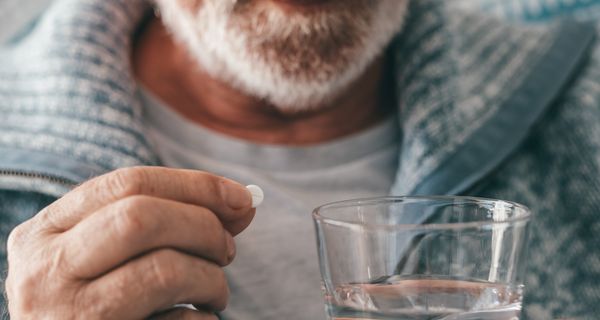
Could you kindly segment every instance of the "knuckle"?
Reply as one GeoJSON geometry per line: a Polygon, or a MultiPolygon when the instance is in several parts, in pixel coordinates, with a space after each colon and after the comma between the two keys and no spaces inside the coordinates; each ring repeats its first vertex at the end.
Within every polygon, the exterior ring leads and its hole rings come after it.
{"type": "Polygon", "coordinates": [[[27,233],[25,224],[21,224],[14,228],[13,228],[8,237],[7,242],[7,249],[9,257],[9,259],[13,252],[18,254],[19,250],[17,250],[21,245],[27,233]]]}
{"type": "Polygon", "coordinates": [[[71,298],[68,294],[72,286],[72,282],[63,277],[59,274],[62,269],[57,262],[62,261],[63,253],[53,242],[41,239],[31,242],[29,238],[34,237],[36,232],[27,222],[12,230],[10,238],[10,244],[7,244],[8,254],[8,269],[7,276],[4,282],[4,287],[8,304],[8,311],[14,319],[25,318],[37,318],[30,315],[34,315],[57,299],[58,296],[62,295],[63,302],[71,298]]]}
{"type": "Polygon", "coordinates": [[[199,174],[201,178],[205,182],[204,185],[205,189],[203,191],[214,196],[220,200],[225,200],[226,192],[225,194],[225,189],[224,185],[229,181],[225,178],[208,172],[200,172],[199,174]]]}
{"type": "Polygon", "coordinates": [[[142,193],[144,186],[148,180],[146,171],[140,167],[133,167],[129,168],[123,168],[115,171],[106,176],[105,182],[108,189],[115,197],[120,198],[136,195],[142,193]]]}
{"type": "Polygon", "coordinates": [[[159,251],[152,256],[151,265],[152,278],[155,282],[159,290],[164,291],[171,291],[172,288],[177,288],[182,284],[184,272],[182,265],[180,262],[180,254],[171,249],[165,249],[159,251]]]}
{"type": "Polygon", "coordinates": [[[222,266],[226,266],[230,264],[233,260],[236,252],[235,243],[231,243],[226,239],[231,236],[221,227],[220,237],[220,241],[221,245],[218,246],[218,263],[222,266]],[[229,246],[233,246],[233,248],[229,248],[229,246]]]}
{"type": "Polygon", "coordinates": [[[22,225],[15,228],[10,234],[7,246],[8,260],[8,270],[6,279],[4,285],[7,295],[13,305],[17,305],[20,310],[28,309],[31,305],[31,301],[36,302],[36,296],[43,293],[38,291],[41,282],[48,277],[52,270],[48,266],[48,261],[40,261],[36,252],[32,258],[32,252],[27,248],[22,248],[22,243],[26,241],[25,237],[28,237],[27,227],[22,225]]]}
{"type": "Polygon", "coordinates": [[[227,195],[226,186],[229,182],[226,178],[222,177],[214,176],[213,175],[211,179],[210,179],[213,192],[223,204],[227,203],[227,195]]]}
{"type": "Polygon", "coordinates": [[[99,296],[99,293],[85,293],[78,296],[74,306],[78,313],[78,319],[115,319],[115,306],[117,306],[124,301],[128,301],[129,297],[125,297],[123,293],[120,291],[115,290],[114,294],[99,296]]]}
{"type": "Polygon", "coordinates": [[[126,239],[139,236],[143,234],[152,233],[156,228],[155,220],[152,215],[148,214],[151,206],[152,198],[147,196],[138,196],[127,197],[116,204],[117,208],[113,213],[114,216],[112,220],[116,231],[119,236],[126,239]]]}
{"type": "Polygon", "coordinates": [[[222,266],[228,265],[231,261],[232,257],[230,257],[229,246],[227,238],[230,237],[228,233],[219,219],[213,212],[205,208],[201,208],[198,212],[198,214],[201,218],[199,223],[196,224],[195,229],[201,231],[205,236],[206,242],[204,245],[211,251],[211,258],[215,259],[218,264],[222,266]]]}
{"type": "Polygon", "coordinates": [[[113,280],[104,284],[102,289],[87,282],[77,288],[74,293],[74,297],[72,305],[73,310],[76,310],[78,316],[77,319],[116,319],[115,314],[121,304],[131,301],[132,297],[127,295],[127,288],[138,282],[131,281],[136,275],[131,272],[121,272],[113,280]],[[105,294],[107,289],[110,290],[110,295],[105,294]]]}
{"type": "Polygon", "coordinates": [[[38,287],[40,278],[29,272],[17,272],[16,276],[14,270],[9,270],[9,274],[5,283],[8,301],[9,303],[9,310],[24,314],[32,312],[36,303],[40,302],[37,296],[38,292],[38,287]]]}

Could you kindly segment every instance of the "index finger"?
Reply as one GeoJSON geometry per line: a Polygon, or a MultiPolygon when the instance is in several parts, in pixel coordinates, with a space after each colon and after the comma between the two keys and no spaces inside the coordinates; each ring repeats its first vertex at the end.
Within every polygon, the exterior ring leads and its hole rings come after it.
{"type": "Polygon", "coordinates": [[[223,223],[226,229],[234,235],[240,232],[244,229],[254,213],[251,194],[244,186],[232,180],[202,171],[166,168],[162,167],[133,167],[118,170],[98,177],[86,182],[40,212],[39,216],[45,223],[45,227],[50,228],[55,232],[62,232],[71,228],[97,210],[113,202],[135,195],[143,195],[161,198],[204,207],[214,212],[223,223]]]}

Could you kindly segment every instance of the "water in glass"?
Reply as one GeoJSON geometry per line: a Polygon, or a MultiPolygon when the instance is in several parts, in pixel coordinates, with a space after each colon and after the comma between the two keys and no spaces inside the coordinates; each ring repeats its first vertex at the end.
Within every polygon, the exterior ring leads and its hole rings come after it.
{"type": "Polygon", "coordinates": [[[521,311],[522,295],[522,286],[513,286],[470,279],[457,279],[438,277],[409,277],[393,276],[384,278],[368,283],[343,285],[331,290],[332,294],[326,296],[328,314],[332,320],[518,320],[521,311]]]}

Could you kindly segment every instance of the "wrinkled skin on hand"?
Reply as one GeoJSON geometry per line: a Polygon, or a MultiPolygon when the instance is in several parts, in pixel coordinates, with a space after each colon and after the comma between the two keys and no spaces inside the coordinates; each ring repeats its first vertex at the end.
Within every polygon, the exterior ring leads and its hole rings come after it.
{"type": "Polygon", "coordinates": [[[117,170],[84,183],[13,230],[8,239],[8,255],[9,269],[6,287],[11,319],[172,319],[217,319],[214,313],[226,308],[229,292],[227,282],[222,268],[233,260],[235,253],[234,236],[247,227],[255,214],[250,193],[239,183],[204,172],[153,167],[138,167],[117,170]],[[193,310],[171,307],[182,303],[195,305],[199,310],[193,310]]]}

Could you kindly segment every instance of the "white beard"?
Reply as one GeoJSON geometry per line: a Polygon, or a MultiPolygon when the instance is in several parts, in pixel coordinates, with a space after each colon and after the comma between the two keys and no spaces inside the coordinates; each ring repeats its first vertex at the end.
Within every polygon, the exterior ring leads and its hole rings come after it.
{"type": "Polygon", "coordinates": [[[198,9],[191,9],[193,1],[175,0],[156,0],[164,23],[178,41],[184,44],[205,72],[228,83],[239,90],[264,100],[285,112],[305,111],[327,103],[334,99],[355,80],[363,74],[367,68],[384,50],[393,38],[401,29],[404,22],[409,0],[341,0],[325,5],[327,9],[289,12],[269,1],[209,0],[198,0],[198,9]]]}

